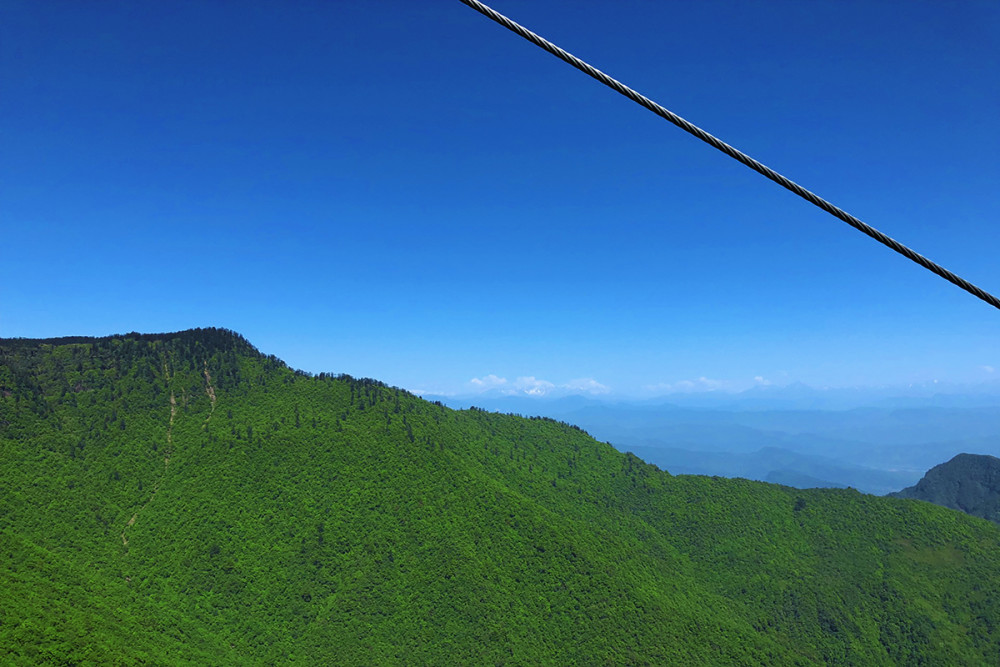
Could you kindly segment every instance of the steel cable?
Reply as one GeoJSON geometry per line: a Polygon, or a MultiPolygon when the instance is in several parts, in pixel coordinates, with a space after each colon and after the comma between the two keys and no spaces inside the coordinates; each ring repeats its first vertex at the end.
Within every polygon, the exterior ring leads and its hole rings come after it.
{"type": "Polygon", "coordinates": [[[1000,310],[1000,299],[955,274],[904,245],[733,147],[552,43],[492,9],[477,0],[458,0],[628,98],[726,154],[872,238],[1000,310]]]}

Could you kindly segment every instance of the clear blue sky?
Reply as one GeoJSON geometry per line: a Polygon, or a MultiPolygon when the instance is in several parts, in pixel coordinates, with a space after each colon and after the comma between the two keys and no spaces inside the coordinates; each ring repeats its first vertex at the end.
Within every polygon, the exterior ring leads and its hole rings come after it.
{"type": "MultiPolygon", "coordinates": [[[[1000,373],[1000,312],[905,260],[577,72],[454,0],[335,2],[43,2],[5,0],[0,12],[0,336],[100,335],[217,326],[230,327],[297,368],[374,377],[412,390],[459,393],[498,384],[501,377],[508,388],[576,386],[633,395],[689,387],[740,388],[763,382],[833,385],[987,381],[1000,373]]],[[[494,0],[494,7],[990,292],[1000,292],[1000,48],[1000,4],[993,2],[594,2],[494,0]]]]}

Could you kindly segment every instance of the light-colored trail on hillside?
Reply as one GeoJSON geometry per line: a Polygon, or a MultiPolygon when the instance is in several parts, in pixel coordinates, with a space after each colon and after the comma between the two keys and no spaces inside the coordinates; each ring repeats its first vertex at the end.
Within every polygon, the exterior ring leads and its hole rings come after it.
{"type": "Polygon", "coordinates": [[[203,431],[207,427],[214,413],[216,405],[216,396],[214,388],[212,384],[212,379],[207,366],[207,360],[205,363],[204,374],[206,385],[206,391],[211,403],[211,409],[202,427],[203,431]]]}
{"type": "MultiPolygon", "coordinates": [[[[166,446],[164,458],[164,469],[160,479],[155,484],[149,497],[139,510],[133,514],[123,529],[121,534],[123,545],[127,547],[129,543],[126,532],[128,528],[134,525],[139,515],[150,503],[156,495],[165,476],[170,463],[170,457],[172,453],[173,438],[172,433],[177,412],[177,399],[172,391],[170,397],[170,414],[166,437],[166,446]]],[[[211,405],[210,411],[201,429],[206,429],[215,411],[217,399],[211,376],[206,361],[203,373],[206,385],[205,391],[209,398],[211,405]]],[[[169,372],[164,361],[164,372],[169,381],[169,372]]]]}
{"type": "Polygon", "coordinates": [[[155,484],[149,497],[139,510],[134,513],[125,526],[121,534],[123,545],[127,547],[129,543],[126,533],[128,528],[134,525],[139,515],[150,503],[157,493],[169,466],[172,449],[172,433],[177,411],[177,404],[175,396],[173,392],[170,393],[170,414],[166,438],[167,445],[164,457],[164,469],[160,479],[155,484]]]}

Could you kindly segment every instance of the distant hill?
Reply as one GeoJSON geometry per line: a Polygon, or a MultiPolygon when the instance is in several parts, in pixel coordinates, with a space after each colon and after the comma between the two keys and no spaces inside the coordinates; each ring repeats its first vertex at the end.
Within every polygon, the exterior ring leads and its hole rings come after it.
{"type": "Polygon", "coordinates": [[[934,467],[915,485],[889,495],[896,497],[922,500],[977,516],[1000,524],[1000,458],[987,455],[966,454],[962,453],[945,463],[934,467]]]}
{"type": "Polygon", "coordinates": [[[297,372],[230,331],[207,329],[175,333],[0,342],[0,663],[5,665],[536,664],[775,665],[994,664],[1000,639],[1000,532],[985,522],[927,503],[865,495],[849,489],[798,489],[739,479],[673,476],[559,421],[445,408],[374,380],[297,372]]]}
{"type": "Polygon", "coordinates": [[[913,480],[914,476],[851,465],[822,457],[805,455],[779,448],[767,447],[750,453],[725,452],[659,447],[618,447],[633,453],[644,461],[678,474],[715,475],[744,478],[782,484],[798,488],[849,487],[878,495],[883,495],[913,480]]]}
{"type": "Polygon", "coordinates": [[[845,485],[820,479],[803,474],[793,470],[773,470],[765,477],[764,481],[772,483],[804,489],[809,488],[845,488],[845,485]]]}

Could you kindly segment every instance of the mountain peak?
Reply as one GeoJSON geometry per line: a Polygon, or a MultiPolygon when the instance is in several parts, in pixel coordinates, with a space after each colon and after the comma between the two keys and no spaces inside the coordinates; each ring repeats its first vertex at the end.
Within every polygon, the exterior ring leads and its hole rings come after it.
{"type": "Polygon", "coordinates": [[[984,455],[961,453],[947,462],[934,467],[915,485],[890,495],[897,497],[922,500],[954,509],[998,523],[1000,523],[1000,458],[984,455]]]}
{"type": "Polygon", "coordinates": [[[155,333],[145,333],[133,332],[103,336],[69,336],[46,338],[0,338],[0,345],[10,348],[24,349],[48,345],[53,346],[81,344],[107,344],[116,342],[133,341],[152,342],[156,341],[185,343],[210,349],[214,351],[234,351],[256,355],[260,355],[259,350],[240,334],[230,329],[215,327],[200,327],[175,332],[155,333]]]}

